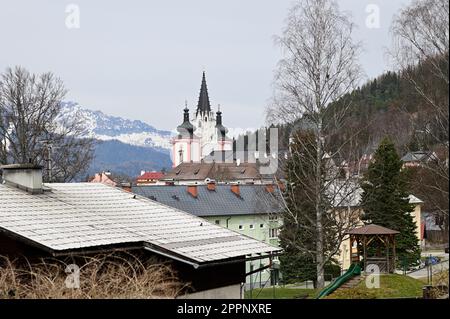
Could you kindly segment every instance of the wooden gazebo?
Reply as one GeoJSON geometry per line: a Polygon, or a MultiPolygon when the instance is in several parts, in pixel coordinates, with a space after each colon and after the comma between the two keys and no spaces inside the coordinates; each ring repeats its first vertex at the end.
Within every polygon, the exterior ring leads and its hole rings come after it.
{"type": "Polygon", "coordinates": [[[360,263],[361,250],[362,248],[362,254],[364,265],[363,269],[366,271],[368,265],[373,264],[378,265],[380,272],[393,273],[395,269],[396,253],[395,235],[399,234],[399,232],[374,224],[368,225],[353,229],[347,232],[350,236],[350,261],[353,263],[360,263]],[[356,251],[352,249],[354,241],[357,242],[356,251]],[[382,245],[374,247],[377,242],[382,245]],[[385,248],[382,253],[380,248],[385,248]],[[372,253],[375,249],[376,253],[372,253]]]}

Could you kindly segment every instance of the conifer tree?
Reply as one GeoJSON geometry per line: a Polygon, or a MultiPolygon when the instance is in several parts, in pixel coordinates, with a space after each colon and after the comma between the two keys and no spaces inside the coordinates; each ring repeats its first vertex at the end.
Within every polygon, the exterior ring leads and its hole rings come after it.
{"type": "Polygon", "coordinates": [[[395,149],[395,146],[389,138],[384,138],[380,144],[374,155],[374,159],[370,165],[361,185],[363,192],[362,196],[363,220],[366,224],[375,224],[401,232],[396,237],[396,249],[399,263],[406,265],[414,265],[420,260],[420,250],[416,233],[416,225],[413,219],[412,213],[415,206],[409,203],[408,194],[408,186],[406,173],[402,168],[402,162],[395,149]]]}

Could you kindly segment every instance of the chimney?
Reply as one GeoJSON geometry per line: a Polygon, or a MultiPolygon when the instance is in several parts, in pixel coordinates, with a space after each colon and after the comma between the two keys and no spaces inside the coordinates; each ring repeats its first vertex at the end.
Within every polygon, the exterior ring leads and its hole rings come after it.
{"type": "Polygon", "coordinates": [[[140,175],[141,176],[145,174],[147,172],[145,170],[141,170],[140,175]]]}
{"type": "Polygon", "coordinates": [[[192,197],[197,198],[198,194],[198,192],[197,185],[188,185],[187,187],[187,191],[192,197]]]}
{"type": "Polygon", "coordinates": [[[3,171],[3,175],[2,177],[5,184],[13,186],[26,191],[32,194],[43,193],[42,171],[42,167],[32,164],[11,164],[9,165],[4,165],[0,167],[3,171]]]}
{"type": "Polygon", "coordinates": [[[232,184],[231,186],[231,190],[236,196],[240,197],[240,189],[239,184],[232,184]]]}
{"type": "Polygon", "coordinates": [[[211,180],[207,182],[207,189],[210,191],[215,191],[216,189],[216,184],[214,180],[211,180]]]}
{"type": "Polygon", "coordinates": [[[272,184],[267,184],[265,187],[266,191],[269,193],[273,193],[274,191],[274,185],[272,184]]]}
{"type": "Polygon", "coordinates": [[[283,181],[278,181],[278,187],[281,191],[285,191],[286,187],[285,183],[281,182],[283,181]]]}

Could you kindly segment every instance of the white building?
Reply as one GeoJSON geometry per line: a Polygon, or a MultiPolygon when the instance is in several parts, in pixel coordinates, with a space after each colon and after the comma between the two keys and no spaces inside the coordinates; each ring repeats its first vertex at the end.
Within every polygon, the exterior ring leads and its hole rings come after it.
{"type": "Polygon", "coordinates": [[[189,110],[186,105],[184,113],[183,123],[177,127],[178,135],[172,141],[172,155],[173,167],[177,167],[180,163],[189,162],[199,162],[213,151],[223,151],[232,150],[232,141],[226,137],[227,130],[222,124],[222,113],[219,106],[215,116],[211,108],[206,83],[205,72],[203,72],[202,82],[199,97],[197,108],[194,116],[191,121],[189,110]]]}

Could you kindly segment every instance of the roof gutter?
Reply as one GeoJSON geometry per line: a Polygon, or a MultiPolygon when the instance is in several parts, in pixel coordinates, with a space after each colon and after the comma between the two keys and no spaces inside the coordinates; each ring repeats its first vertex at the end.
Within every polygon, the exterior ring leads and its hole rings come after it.
{"type": "Polygon", "coordinates": [[[67,256],[78,256],[88,254],[104,253],[119,252],[127,251],[132,250],[137,250],[142,248],[142,246],[140,245],[137,245],[133,246],[114,247],[108,248],[109,247],[96,246],[99,248],[94,248],[88,247],[76,249],[57,251],[53,251],[52,254],[54,257],[67,256]]]}
{"type": "Polygon", "coordinates": [[[198,268],[205,268],[213,266],[231,264],[249,261],[262,259],[269,258],[282,254],[282,252],[277,252],[279,253],[271,253],[247,258],[246,257],[237,259],[223,261],[221,262],[213,262],[201,264],[199,264],[198,268]]]}

